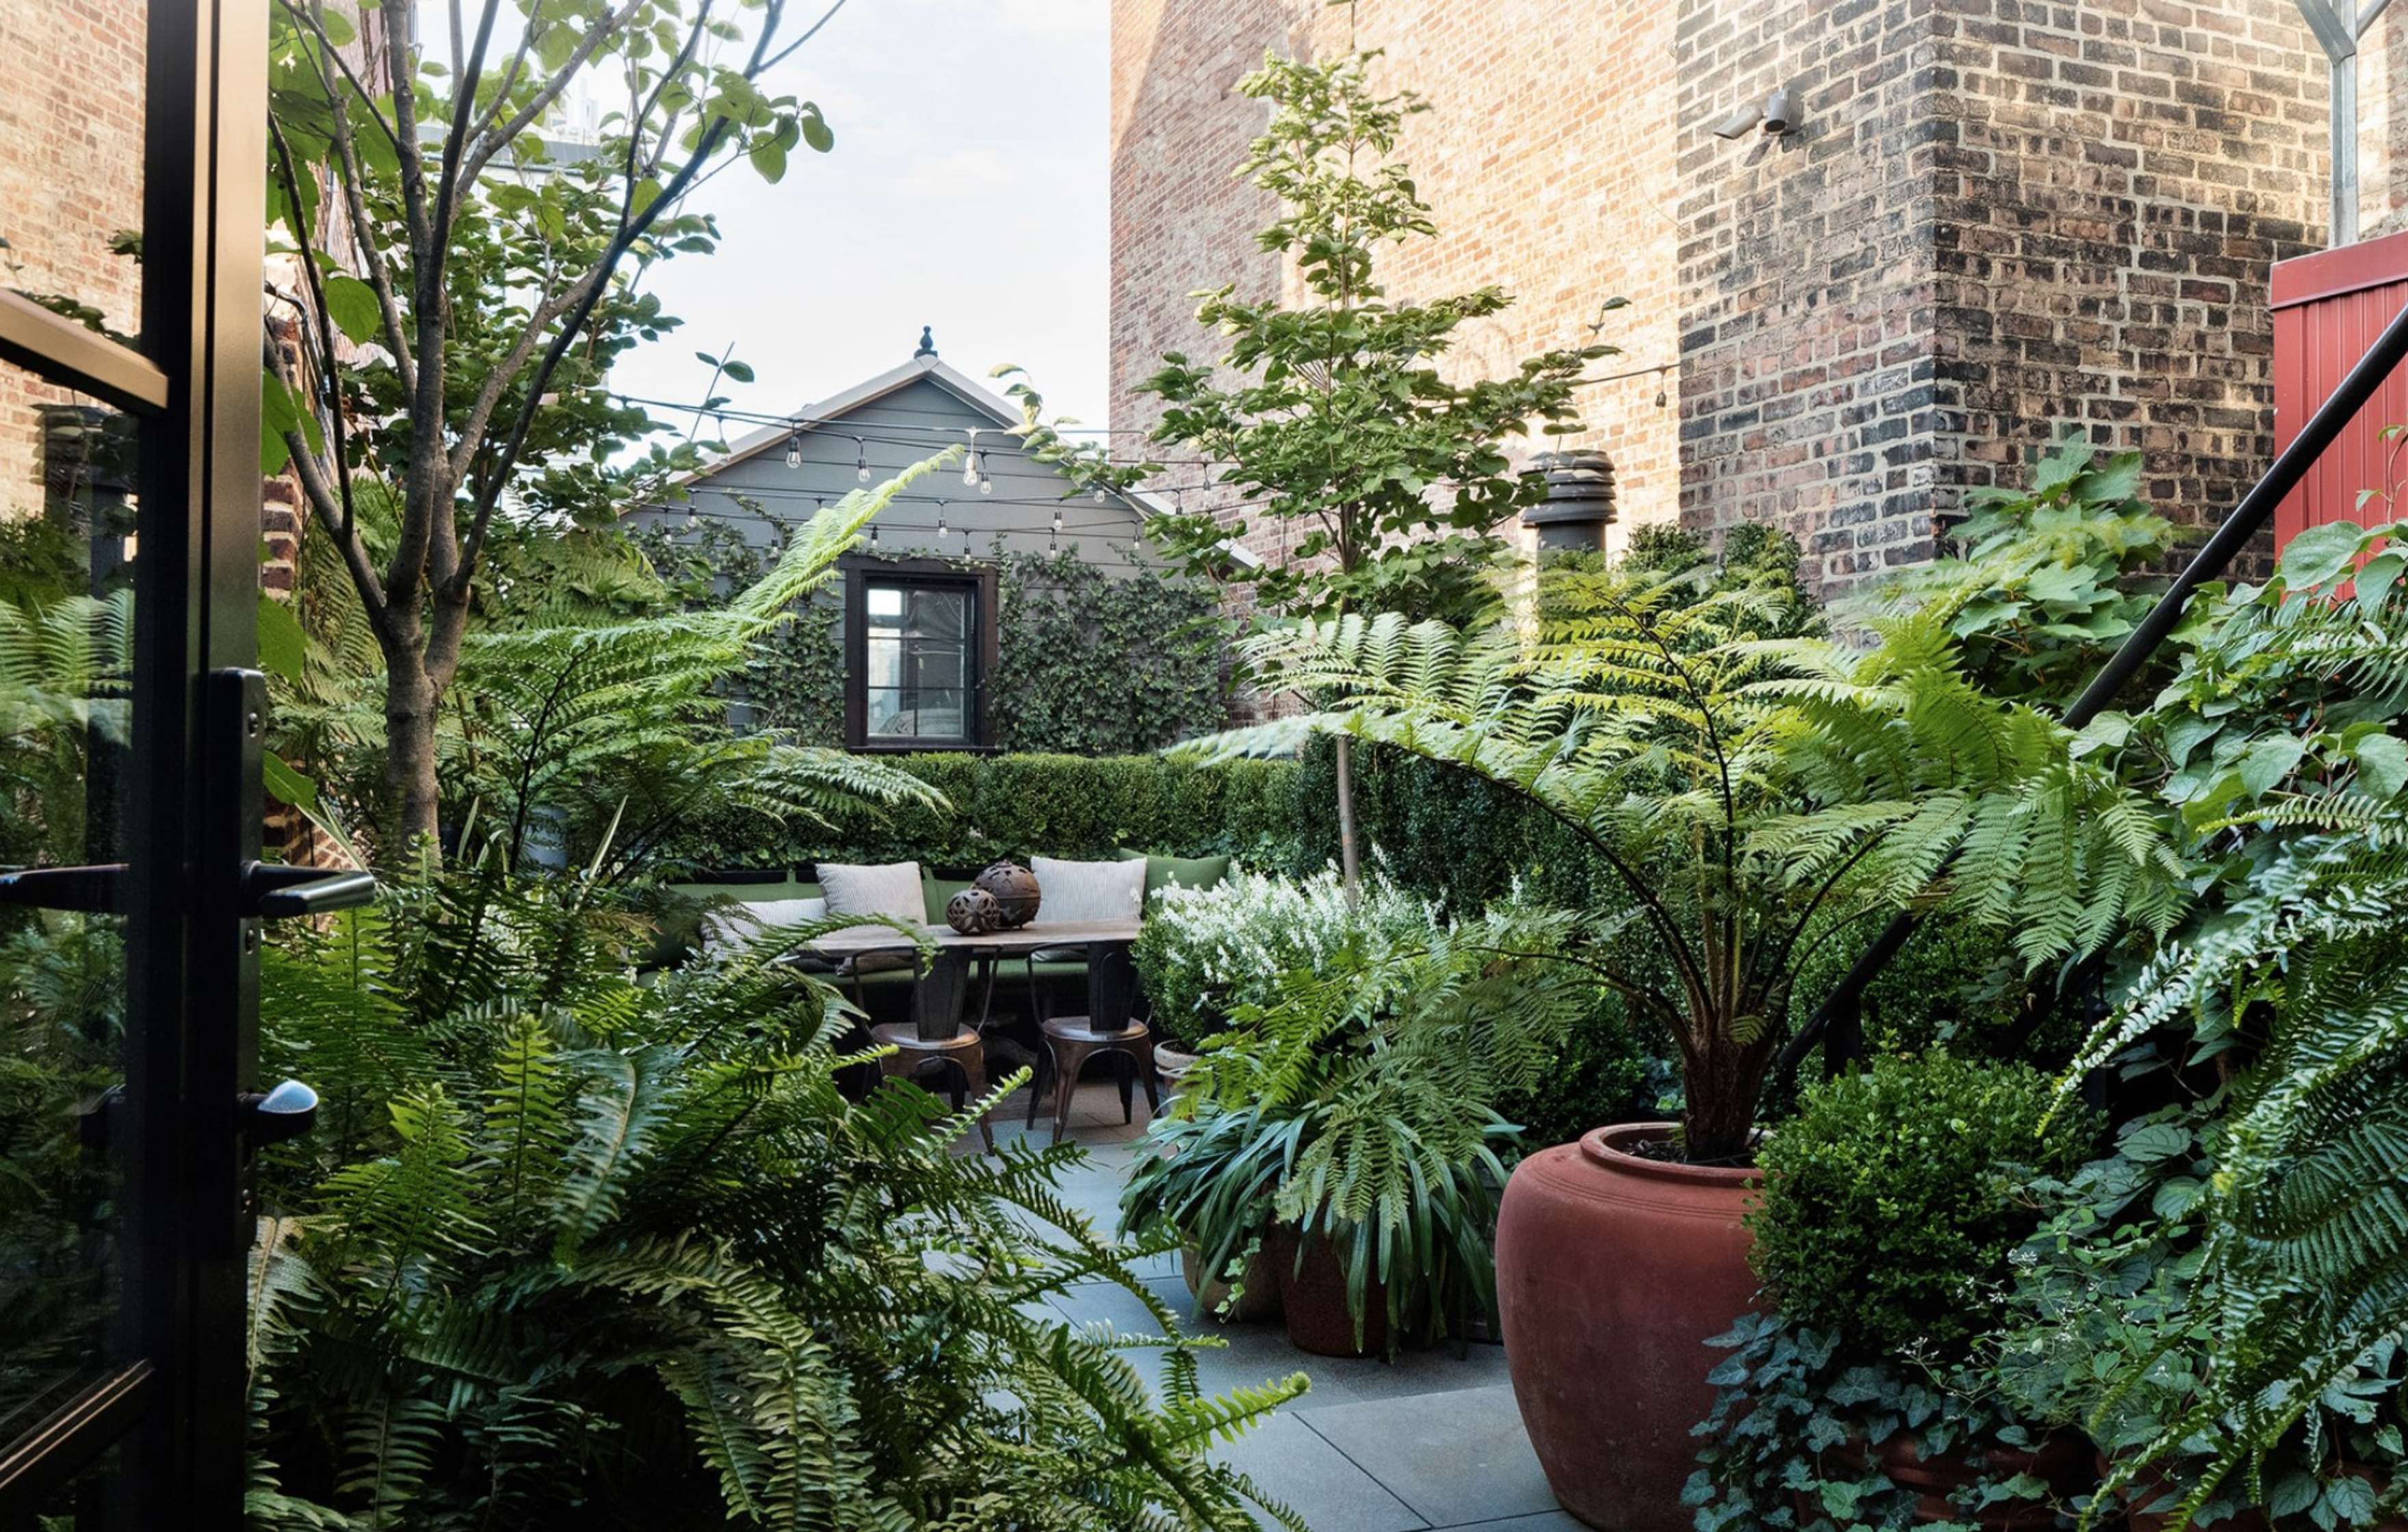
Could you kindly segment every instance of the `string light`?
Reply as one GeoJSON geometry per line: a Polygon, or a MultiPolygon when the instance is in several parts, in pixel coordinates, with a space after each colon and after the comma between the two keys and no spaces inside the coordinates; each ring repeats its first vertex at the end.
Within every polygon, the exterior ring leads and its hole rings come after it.
{"type": "Polygon", "coordinates": [[[1059,553],[1059,535],[1062,528],[1063,521],[1061,512],[1057,509],[1054,514],[1049,539],[1049,553],[1059,553]]]}
{"type": "Polygon", "coordinates": [[[1107,494],[1102,484],[1098,482],[1094,486],[1092,497],[1096,504],[1102,505],[1107,503],[1107,494]]]}
{"type": "Polygon", "coordinates": [[[948,528],[944,511],[946,503],[940,502],[935,532],[936,537],[940,542],[948,537],[948,528]]]}
{"type": "Polygon", "coordinates": [[[870,482],[871,471],[866,457],[866,440],[862,437],[857,436],[853,438],[856,443],[857,455],[856,464],[856,479],[859,482],[866,483],[870,482]]]}
{"type": "Polygon", "coordinates": [[[965,459],[961,480],[965,487],[980,487],[984,477],[982,456],[978,445],[979,428],[971,428],[968,433],[968,451],[965,459]]]}
{"type": "Polygon", "coordinates": [[[869,546],[876,548],[879,544],[879,533],[880,529],[878,523],[873,520],[870,524],[868,540],[869,546]]]}
{"type": "Polygon", "coordinates": [[[788,437],[785,451],[785,464],[790,469],[801,467],[803,459],[799,437],[799,434],[788,437]]]}

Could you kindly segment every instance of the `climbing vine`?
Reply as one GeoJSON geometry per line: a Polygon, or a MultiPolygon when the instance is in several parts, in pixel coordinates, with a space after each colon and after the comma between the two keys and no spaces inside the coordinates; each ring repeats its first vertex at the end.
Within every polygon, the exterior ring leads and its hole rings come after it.
{"type": "MultiPolygon", "coordinates": [[[[996,745],[1009,752],[1095,755],[1142,753],[1223,724],[1232,676],[1227,623],[1213,588],[1192,579],[1133,563],[1109,569],[1082,558],[1075,544],[1051,553],[1007,553],[998,540],[986,557],[947,560],[962,568],[994,566],[998,575],[998,666],[990,682],[989,703],[996,745]]],[[[842,743],[844,667],[840,587],[824,593],[764,642],[737,695],[739,723],[783,731],[804,744],[842,743]]],[[[744,584],[782,545],[756,546],[725,523],[706,521],[681,530],[663,524],[638,538],[657,571],[689,605],[705,604],[744,584]]],[[[864,550],[868,556],[925,558],[924,550],[904,555],[864,550]]]]}

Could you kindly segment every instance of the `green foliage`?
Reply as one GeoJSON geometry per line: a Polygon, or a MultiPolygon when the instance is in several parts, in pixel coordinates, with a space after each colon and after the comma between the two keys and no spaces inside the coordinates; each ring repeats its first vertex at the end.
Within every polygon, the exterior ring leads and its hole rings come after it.
{"type": "Polygon", "coordinates": [[[1249,1484],[1201,1453],[1300,1390],[1297,1379],[1208,1399],[1197,1389],[1194,1348],[1126,1264],[1155,1246],[1112,1247],[1054,1189],[1076,1147],[959,1155],[952,1148],[996,1095],[949,1117],[920,1089],[893,1083],[853,1105],[836,1090],[846,1016],[833,989],[776,957],[826,924],[788,928],[643,989],[624,977],[630,923],[596,909],[580,879],[523,884],[489,873],[405,883],[380,908],[280,933],[269,963],[267,1063],[331,1082],[323,1133],[275,1153],[252,1277],[253,1525],[379,1527],[754,1525],[833,1527],[1251,1528],[1249,1484]],[[1038,1318],[1049,1293],[1100,1277],[1148,1307],[1160,1338],[1134,1344],[1162,1361],[1158,1401],[1119,1341],[1038,1318]]]}
{"type": "Polygon", "coordinates": [[[1042,855],[1082,860],[1111,860],[1124,846],[1174,856],[1233,852],[1261,866],[1294,866],[1297,819],[1295,766],[1287,762],[1246,762],[1206,767],[1154,756],[1092,757],[935,752],[880,758],[939,795],[944,806],[897,804],[872,817],[828,831],[804,823],[739,828],[690,822],[666,849],[678,863],[699,869],[806,865],[818,860],[877,862],[915,859],[925,866],[968,875],[1001,858],[1042,855]]]}
{"type": "Polygon", "coordinates": [[[2004,935],[2027,966],[2103,944],[2128,921],[2162,929],[2182,906],[2177,869],[2146,804],[2108,772],[2076,756],[2071,737],[2037,710],[1987,698],[1962,675],[1955,643],[1929,609],[1885,622],[1870,651],[1770,636],[1793,618],[1779,588],[1715,587],[1700,577],[1564,576],[1549,631],[1535,644],[1510,624],[1464,634],[1442,624],[1354,617],[1267,636],[1252,648],[1268,686],[1320,698],[1320,711],[1224,736],[1190,752],[1205,759],[1283,751],[1316,732],[1391,745],[1511,789],[1573,828],[1617,875],[1629,900],[1594,932],[1608,979],[1643,1024],[1669,1031],[1684,1063],[1688,1153],[1712,1160],[1745,1154],[1766,1071],[1785,1028],[1799,965],[1820,943],[1860,930],[1866,916],[1916,903],[1957,910],[2004,935]]]}
{"type": "Polygon", "coordinates": [[[2004,1282],[2007,1253],[2031,1233],[2038,1215],[2021,1186],[2032,1175],[2064,1176],[2085,1159],[2092,1126],[2074,1112],[2050,1118],[2053,1091],[2046,1078],[2022,1066],[1976,1063],[1934,1052],[1914,1058],[1876,1058],[1866,1072],[1840,1077],[1809,1094],[1799,1115],[1769,1138],[1757,1157],[1766,1181],[1748,1221],[1754,1238],[1750,1256],[1769,1299],[1791,1322],[1837,1339],[1852,1355],[1870,1359],[1907,1351],[1950,1363],[1961,1361],[1980,1322],[1985,1293],[2004,1282]]]}
{"type": "MultiPolygon", "coordinates": [[[[2069,1179],[2035,1181],[2031,1191],[2050,1216],[2018,1255],[1992,1366],[2005,1396],[2018,1415],[2050,1426],[2082,1429],[2112,1462],[2143,1453],[2197,1402],[2216,1340],[2208,1311],[2192,1300],[2202,1220],[2216,1166],[2204,1151],[2217,1130],[2213,1104],[2155,1111],[2125,1124],[2114,1153],[2086,1165],[2069,1179]]],[[[2399,1412],[2401,1353],[2388,1343],[2374,1349],[2355,1372],[2324,1390],[2301,1424],[2270,1452],[2257,1477],[2264,1505],[2285,1519],[2301,1515],[2319,1529],[2386,1525],[2365,1473],[2393,1474],[2403,1460],[2399,1412]]],[[[2120,1497],[2137,1507],[2171,1511],[2225,1447],[2218,1433],[2208,1429],[2185,1439],[2121,1490],[2120,1497]]],[[[2250,1513],[2246,1476],[2232,1476],[2197,1507],[2200,1525],[2250,1513]]]]}
{"type": "Polygon", "coordinates": [[[1166,889],[1151,909],[1132,954],[1159,1035],[1188,1051],[1222,1030],[1240,1009],[1275,1005],[1294,972],[1317,972],[1337,954],[1354,947],[1374,957],[1426,942],[1437,917],[1432,906],[1376,872],[1350,895],[1334,868],[1326,868],[1301,880],[1240,870],[1211,889],[1166,889]]]}
{"type": "Polygon", "coordinates": [[[1026,554],[1000,558],[999,667],[990,686],[996,742],[1012,752],[1100,755],[1141,752],[1215,727],[1226,718],[1228,658],[1220,592],[1209,582],[1172,577],[1142,565],[1113,572],[1081,558],[1074,545],[1053,556],[1026,554]]]}
{"type": "MultiPolygon", "coordinates": [[[[2267,589],[2208,593],[2187,623],[2182,667],[2125,745],[2129,756],[2158,761],[2220,909],[2157,954],[2085,1046],[2077,1069],[2138,1061],[2164,1047],[2225,1081],[2217,1119],[2201,1125],[2197,1155],[2214,1167],[2160,1201],[2158,1217],[2200,1230],[2183,1310],[2161,1340],[2183,1387],[2168,1398],[2152,1371],[2129,1373],[2092,1411],[2115,1423],[2126,1391],[2145,1401],[2131,1416],[2154,1425],[2118,1468],[2117,1485],[2183,1458],[2183,1509],[2195,1511],[2237,1478],[2241,1500],[2266,1505],[2288,1443],[2303,1438],[2311,1461],[2323,1459],[2324,1415],[2361,1410],[2366,1380],[2389,1375],[2408,1296],[2408,968],[2396,911],[2408,893],[2408,855],[2399,831],[2408,757],[2397,731],[2408,615],[2398,578],[2408,557],[2378,543],[2401,530],[2333,525],[2294,540],[2267,589]]],[[[2126,1158],[2189,1153],[2189,1124],[2154,1124],[2123,1139],[2126,1158]]]]}
{"type": "MultiPolygon", "coordinates": [[[[1022,753],[1111,755],[1149,752],[1218,723],[1225,716],[1229,658],[1218,594],[1211,586],[1137,563],[1111,571],[1082,557],[1075,543],[1054,554],[1007,553],[998,543],[988,557],[948,560],[965,569],[994,567],[998,575],[997,666],[985,681],[996,743],[1022,753]]],[[[843,741],[844,659],[838,631],[841,602],[824,597],[806,604],[766,641],[736,688],[753,726],[778,730],[797,742],[834,745],[843,741]]],[[[681,531],[659,528],[638,539],[654,567],[690,607],[705,608],[756,579],[764,551],[724,523],[710,522],[681,531]]],[[[793,536],[790,524],[766,516],[775,530],[774,549],[793,536]]]]}
{"type": "Polygon", "coordinates": [[[1772,1312],[1742,1316],[1730,1331],[1710,1342],[1731,1353],[1708,1375],[1716,1389],[1713,1406],[1693,1433],[1706,1443],[1684,1496],[1699,1532],[1848,1532],[1930,1525],[1963,1532],[1984,1513],[2015,1516],[2015,1525],[2070,1525],[2069,1507],[2057,1506],[2050,1485],[2028,1470],[2042,1434],[2012,1415],[1978,1374],[1905,1368],[1885,1361],[1854,1360],[1837,1339],[1772,1312]],[[1866,1450],[1866,1443],[1909,1445],[1924,1460],[1964,1453],[1977,1471],[1972,1482],[1942,1497],[1954,1513],[1934,1521],[1917,1487],[1893,1482],[1866,1450]]]}
{"type": "Polygon", "coordinates": [[[2143,471],[2141,452],[2097,455],[2080,435],[2071,435],[2036,462],[2028,490],[1985,488],[1967,497],[1971,512],[1950,535],[1960,551],[1893,576],[1842,618],[1872,619],[1927,607],[1937,609],[1960,646],[1965,672],[1993,695],[2067,703],[2155,604],[2161,582],[2143,577],[2164,563],[2176,546],[2177,529],[2134,498],[2143,471]]]}
{"type": "Polygon", "coordinates": [[[1208,1269],[1225,1271],[1272,1224],[1295,1228],[1306,1241],[1328,1241],[1344,1273],[1358,1336],[1374,1296],[1383,1300],[1391,1346],[1413,1335],[1444,1336],[1469,1308],[1494,1315],[1493,1224],[1516,1132],[1495,1104],[1535,1084],[1587,1004],[1582,970],[1562,960],[1569,916],[1501,906],[1477,920],[1426,927],[1419,942],[1400,945],[1376,930],[1361,929],[1280,979],[1271,1001],[1236,1007],[1226,1030],[1208,1042],[1124,1196],[1124,1224],[1138,1228],[1164,1225],[1202,1252],[1208,1269]]]}

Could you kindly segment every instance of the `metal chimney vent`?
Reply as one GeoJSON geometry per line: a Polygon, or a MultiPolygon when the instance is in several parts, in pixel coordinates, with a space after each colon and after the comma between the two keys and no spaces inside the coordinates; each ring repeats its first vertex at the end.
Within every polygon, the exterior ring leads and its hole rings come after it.
{"type": "Polygon", "coordinates": [[[1526,472],[1542,475],[1547,486],[1547,500],[1523,509],[1522,523],[1535,530],[1540,551],[1598,551],[1603,549],[1606,528],[1616,520],[1614,469],[1603,451],[1590,450],[1539,453],[1526,472]]]}

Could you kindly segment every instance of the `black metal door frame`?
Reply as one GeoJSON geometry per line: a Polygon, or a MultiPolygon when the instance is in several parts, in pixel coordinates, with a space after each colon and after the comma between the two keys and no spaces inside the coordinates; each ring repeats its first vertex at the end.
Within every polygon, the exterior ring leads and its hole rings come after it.
{"type": "Polygon", "coordinates": [[[122,1454],[79,1522],[113,1528],[232,1527],[240,1524],[245,1431],[244,1258],[250,1242],[240,1092],[250,1083],[256,1024],[256,921],[243,914],[244,878],[257,853],[257,691],[223,673],[249,668],[255,656],[268,0],[149,0],[144,91],[142,347],[139,352],[62,320],[11,294],[0,294],[0,357],[141,419],[132,736],[123,866],[20,879],[19,901],[114,910],[126,917],[125,1093],[108,1127],[121,1168],[123,1260],[110,1370],[16,1443],[0,1443],[0,1527],[9,1527],[113,1445],[122,1454]]]}

